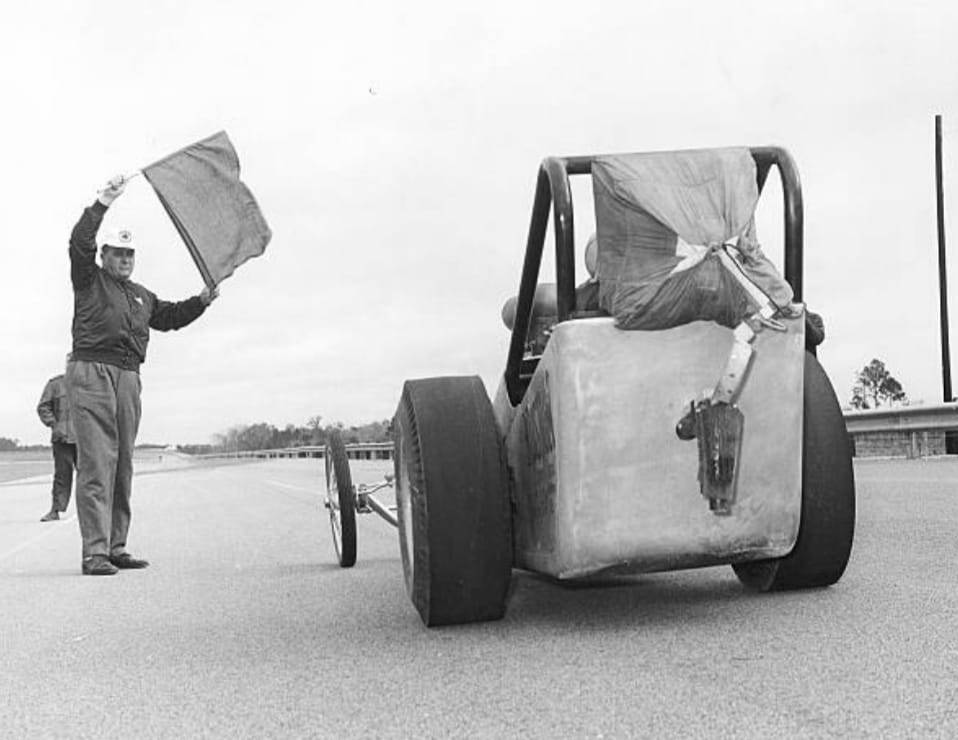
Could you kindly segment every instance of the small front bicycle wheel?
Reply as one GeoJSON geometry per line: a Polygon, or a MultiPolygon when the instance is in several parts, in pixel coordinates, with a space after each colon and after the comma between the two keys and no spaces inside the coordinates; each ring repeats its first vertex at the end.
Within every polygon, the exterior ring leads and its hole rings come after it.
{"type": "Polygon", "coordinates": [[[329,512],[333,541],[338,561],[341,567],[350,567],[355,564],[357,548],[356,507],[356,496],[352,485],[348,459],[342,438],[336,431],[330,435],[324,452],[326,483],[326,506],[329,512]]]}

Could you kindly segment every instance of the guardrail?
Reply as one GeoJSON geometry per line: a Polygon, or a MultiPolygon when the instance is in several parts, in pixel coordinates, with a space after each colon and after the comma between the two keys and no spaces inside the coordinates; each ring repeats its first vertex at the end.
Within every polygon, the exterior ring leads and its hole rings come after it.
{"type": "Polygon", "coordinates": [[[847,429],[851,433],[884,431],[946,429],[958,429],[958,403],[944,403],[940,404],[848,411],[844,412],[847,429]]]}
{"type": "Polygon", "coordinates": [[[915,458],[948,454],[958,454],[958,403],[942,403],[936,404],[849,411],[844,412],[846,426],[856,457],[882,456],[915,458]]]}
{"type": "MultiPolygon", "coordinates": [[[[285,448],[257,450],[228,451],[195,455],[196,459],[209,459],[218,458],[241,459],[245,458],[258,459],[291,458],[323,458],[325,447],[316,445],[285,448]]],[[[344,445],[349,459],[386,460],[392,459],[393,451],[393,442],[384,442],[380,443],[353,443],[344,445]]]]}

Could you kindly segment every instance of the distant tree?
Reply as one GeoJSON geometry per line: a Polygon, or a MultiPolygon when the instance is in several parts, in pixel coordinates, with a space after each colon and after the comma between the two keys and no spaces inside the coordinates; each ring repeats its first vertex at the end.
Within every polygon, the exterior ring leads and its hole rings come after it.
{"type": "Polygon", "coordinates": [[[296,426],[290,423],[282,430],[277,432],[274,439],[271,444],[272,447],[281,448],[296,447],[308,443],[303,441],[303,429],[296,426]]]}
{"type": "Polygon", "coordinates": [[[300,427],[289,423],[281,430],[267,423],[234,426],[224,432],[214,434],[210,450],[233,452],[239,450],[253,450],[294,447],[306,445],[324,445],[332,432],[338,432],[346,443],[369,442],[387,442],[391,440],[392,430],[392,422],[388,419],[347,427],[344,423],[339,421],[327,426],[322,426],[322,417],[314,416],[308,420],[306,426],[300,427]]]}
{"type": "Polygon", "coordinates": [[[851,404],[853,408],[862,409],[877,408],[884,404],[891,405],[898,403],[907,404],[908,400],[900,382],[891,375],[884,363],[878,359],[874,359],[855,375],[855,383],[852,389],[851,404]]]}
{"type": "Polygon", "coordinates": [[[273,425],[262,422],[244,428],[238,436],[238,445],[240,450],[254,450],[269,449],[275,446],[278,431],[273,425]]]}
{"type": "Polygon", "coordinates": [[[352,426],[345,435],[352,441],[362,443],[381,442],[389,440],[387,429],[389,423],[388,419],[383,421],[373,422],[360,426],[352,426]]]}
{"type": "Polygon", "coordinates": [[[190,444],[186,445],[177,445],[176,447],[178,451],[192,455],[207,454],[215,452],[216,448],[212,445],[208,444],[190,444]]]}
{"type": "Polygon", "coordinates": [[[19,440],[4,437],[0,437],[0,451],[16,451],[19,447],[19,440]]]}
{"type": "Polygon", "coordinates": [[[310,432],[309,437],[309,443],[313,445],[320,445],[325,443],[325,433],[322,427],[322,421],[323,417],[320,415],[314,415],[307,420],[307,428],[310,432]]]}

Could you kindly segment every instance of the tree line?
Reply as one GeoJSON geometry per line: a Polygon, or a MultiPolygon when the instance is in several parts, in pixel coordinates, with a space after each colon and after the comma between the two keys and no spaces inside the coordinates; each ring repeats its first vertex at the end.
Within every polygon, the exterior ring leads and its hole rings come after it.
{"type": "MultiPolygon", "coordinates": [[[[262,449],[277,449],[302,446],[324,446],[333,431],[339,432],[346,444],[357,443],[392,442],[392,421],[388,419],[347,427],[341,421],[324,426],[321,416],[313,416],[302,426],[288,424],[282,428],[263,422],[252,424],[237,425],[214,435],[211,444],[176,445],[177,449],[188,454],[199,454],[223,452],[248,451],[262,449]]],[[[0,436],[0,452],[48,449],[50,444],[20,446],[19,440],[0,436]]],[[[152,444],[138,444],[137,448],[152,448],[165,446],[152,444]]]]}
{"type": "Polygon", "coordinates": [[[388,442],[392,440],[392,422],[388,419],[347,427],[341,422],[323,425],[321,415],[310,418],[304,426],[289,424],[282,428],[263,422],[246,425],[237,425],[214,435],[212,445],[178,445],[176,449],[189,454],[199,454],[275,449],[305,446],[323,446],[333,432],[338,432],[346,444],[357,443],[388,442]]]}

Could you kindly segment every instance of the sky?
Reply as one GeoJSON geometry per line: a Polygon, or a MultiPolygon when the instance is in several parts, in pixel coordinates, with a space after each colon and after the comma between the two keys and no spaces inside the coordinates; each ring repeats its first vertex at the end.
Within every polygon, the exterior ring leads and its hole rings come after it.
{"type": "MultiPolygon", "coordinates": [[[[538,166],[543,157],[740,145],[788,148],[800,171],[805,207],[805,301],[825,319],[827,338],[818,355],[843,403],[849,401],[854,374],[874,357],[882,359],[914,401],[941,401],[934,173],[934,115],[944,116],[946,228],[952,255],[958,247],[958,5],[947,2],[742,1],[504,2],[218,2],[54,0],[10,6],[0,30],[2,260],[0,264],[0,435],[31,445],[49,440],[34,411],[46,380],[61,371],[70,343],[72,303],[67,246],[70,229],[110,175],[133,171],[219,130],[227,131],[239,155],[244,178],[274,233],[268,249],[222,284],[220,297],[197,322],[175,333],[153,332],[142,373],[144,413],[138,441],[159,444],[203,443],[234,425],[266,422],[281,427],[320,415],[326,423],[360,424],[393,416],[405,378],[480,374],[491,396],[499,385],[509,340],[499,309],[518,286],[538,166]]],[[[138,243],[135,279],[166,300],[178,300],[200,292],[202,281],[147,182],[138,177],[110,210],[106,224],[132,229],[138,243]]],[[[781,194],[773,177],[759,208],[759,237],[773,260],[781,265],[781,194]]],[[[577,250],[593,229],[591,183],[573,180],[577,250]]],[[[958,324],[958,256],[950,258],[952,327],[958,324]]]]}

